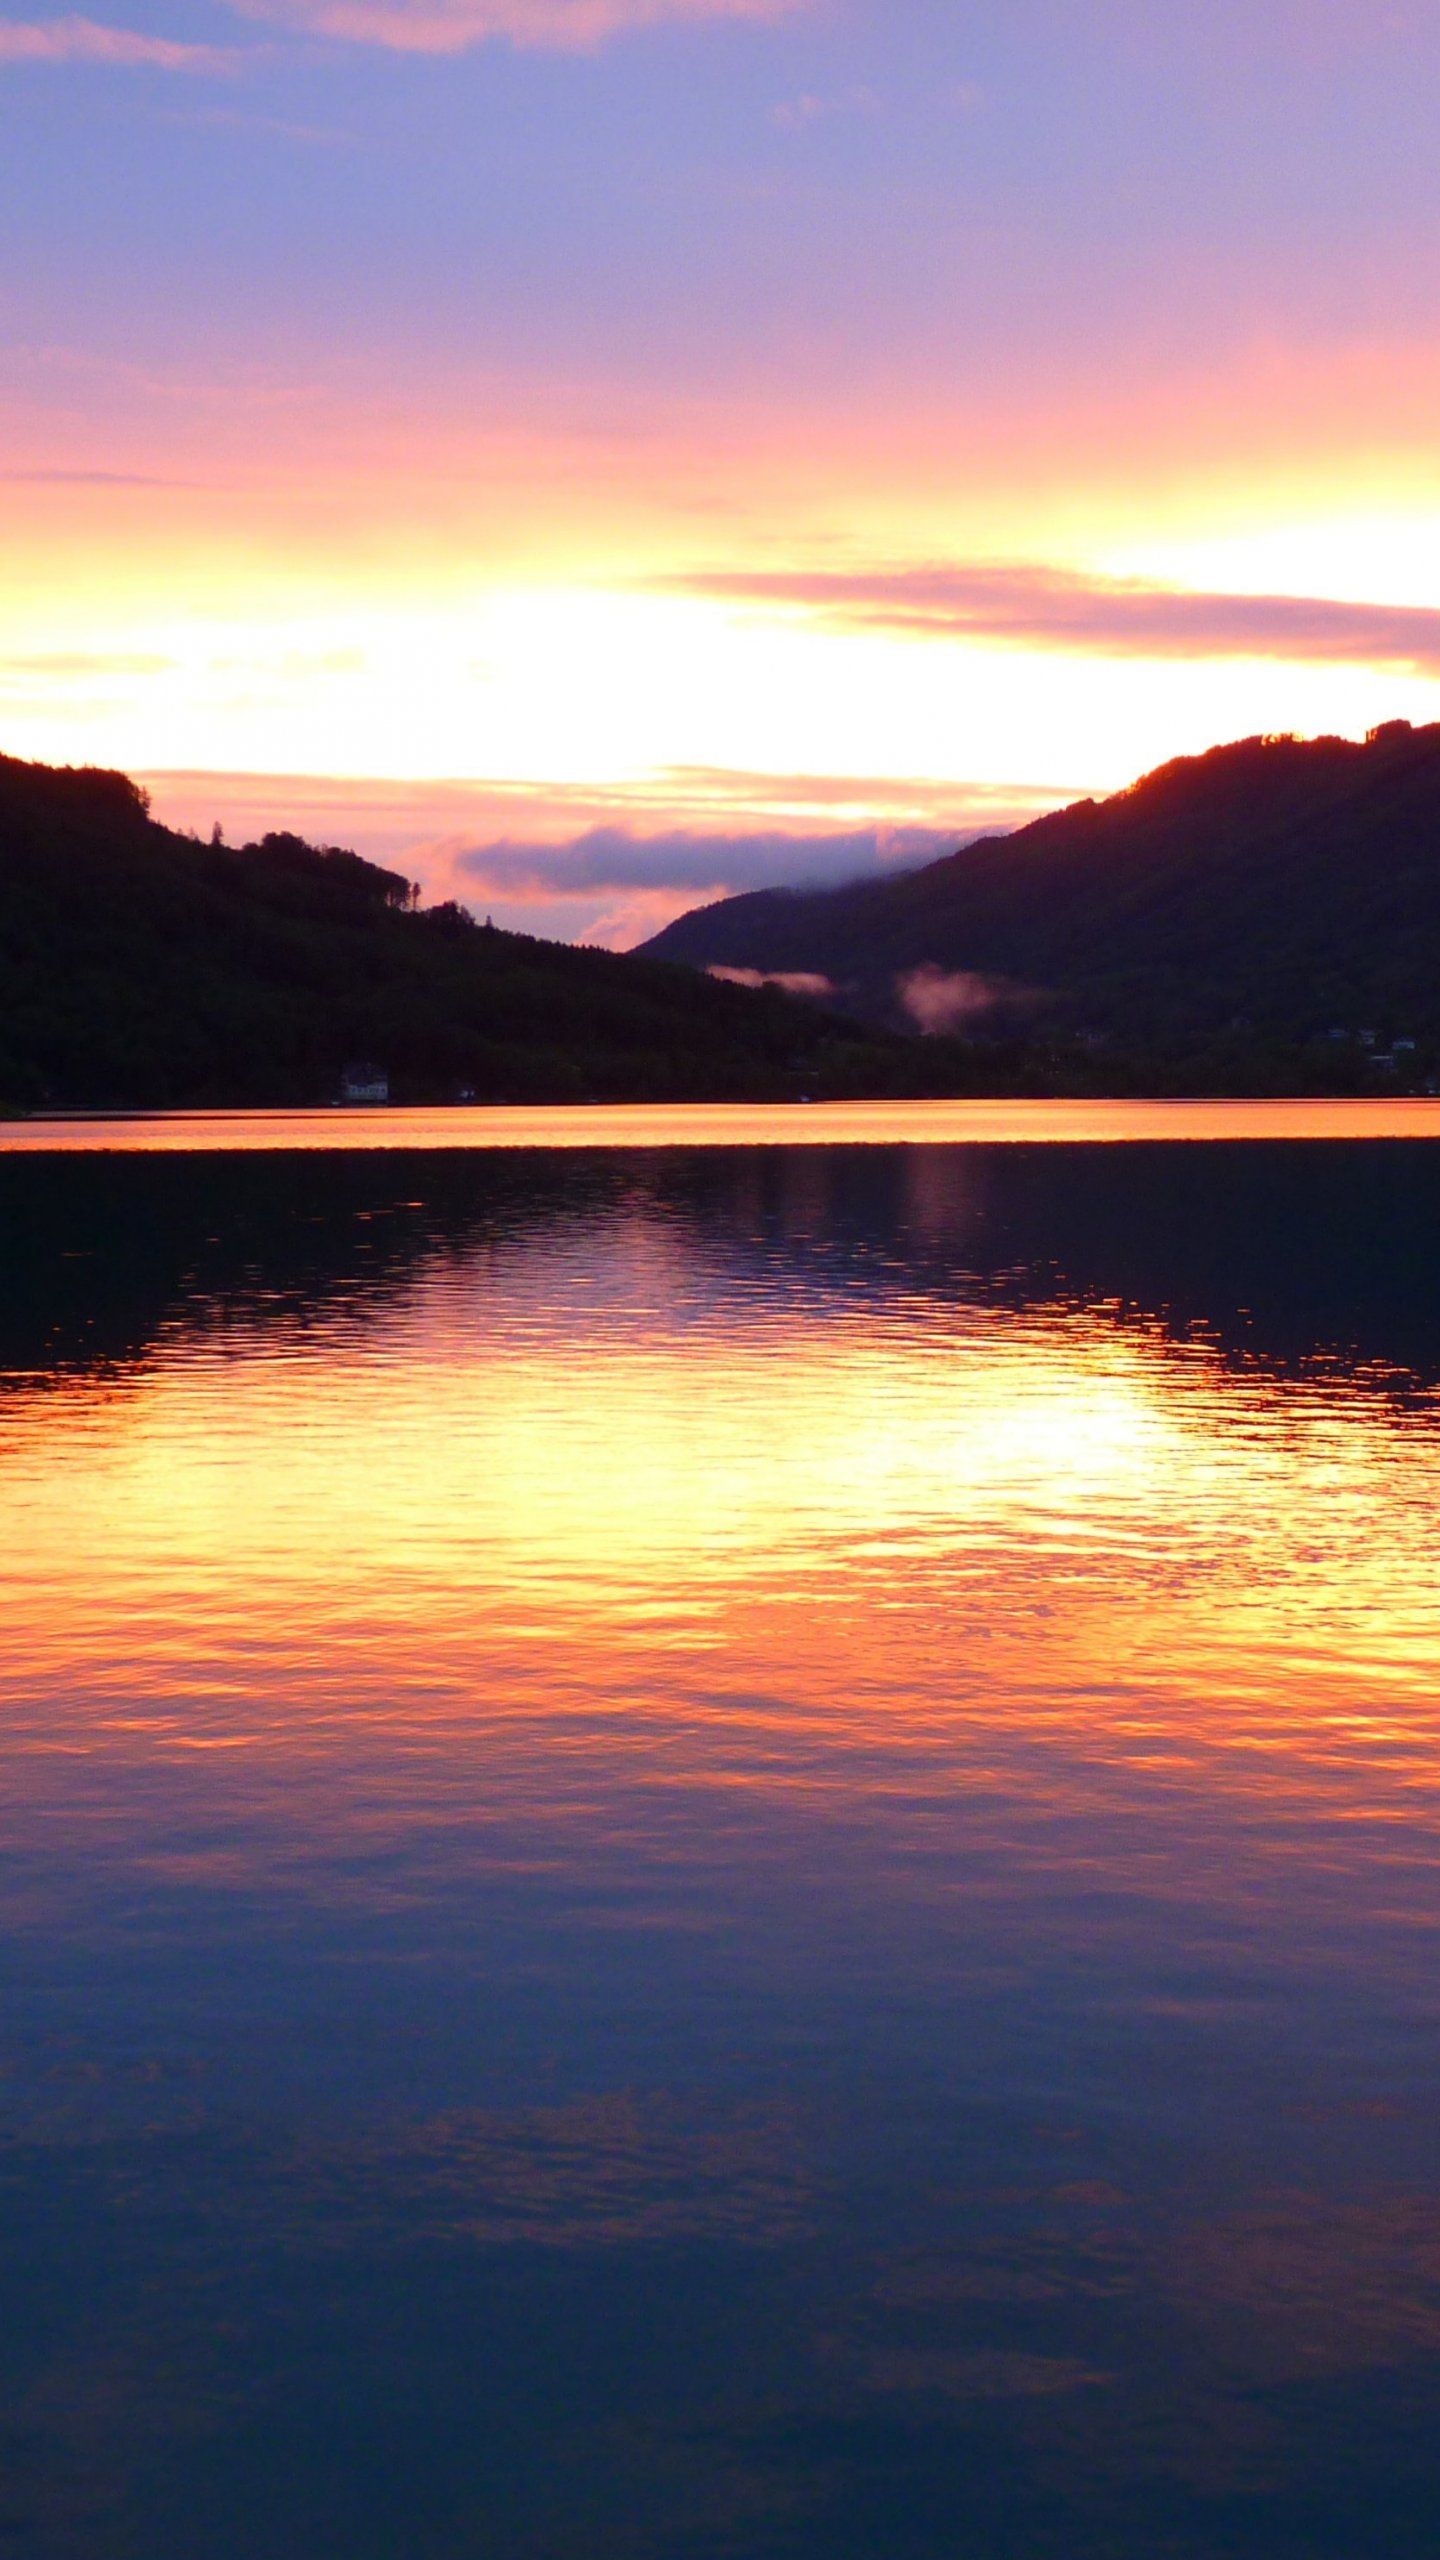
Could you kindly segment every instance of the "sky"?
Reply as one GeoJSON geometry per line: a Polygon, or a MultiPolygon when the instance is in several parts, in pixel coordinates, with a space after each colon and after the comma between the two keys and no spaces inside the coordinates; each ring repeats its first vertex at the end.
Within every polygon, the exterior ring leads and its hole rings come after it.
{"type": "Polygon", "coordinates": [[[770,880],[836,878],[911,862],[1227,737],[1440,718],[1440,0],[689,0],[92,0],[95,12],[7,4],[0,33],[0,752],[135,771],[166,819],[242,837],[276,824],[357,846],[506,924],[628,945],[698,901],[770,880]]]}

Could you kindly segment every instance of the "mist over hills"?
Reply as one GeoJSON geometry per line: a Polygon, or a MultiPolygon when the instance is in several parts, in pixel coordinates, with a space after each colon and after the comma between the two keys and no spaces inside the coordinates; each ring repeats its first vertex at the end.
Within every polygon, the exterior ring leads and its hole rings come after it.
{"type": "Polygon", "coordinates": [[[1357,742],[1258,737],[1170,763],[1114,797],[1048,814],[1007,839],[986,839],[897,878],[822,890],[753,892],[684,915],[642,947],[647,954],[697,966],[819,980],[845,1011],[879,1026],[959,1033],[973,1043],[1048,1053],[1063,1077],[1088,1057],[1110,1061],[1113,1081],[1177,1089],[1362,1086],[1377,1071],[1409,1082],[1440,1067],[1440,729],[1393,723],[1357,742]]]}
{"type": "Polygon", "coordinates": [[[0,757],[0,1110],[310,1104],[335,1099],[347,1062],[378,1062],[397,1100],[747,1099],[877,1088],[910,1044],[869,1036],[774,989],[752,992],[653,961],[541,941],[480,925],[455,904],[421,909],[409,881],[350,852],[279,833],[237,848],[176,833],[152,821],[144,793],[123,774],[87,768],[57,769],[0,757]]]}

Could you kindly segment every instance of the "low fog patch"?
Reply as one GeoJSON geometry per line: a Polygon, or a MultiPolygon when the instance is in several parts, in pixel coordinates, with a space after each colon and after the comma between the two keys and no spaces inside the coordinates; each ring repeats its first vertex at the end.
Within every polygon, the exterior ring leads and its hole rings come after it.
{"type": "Polygon", "coordinates": [[[999,1000],[996,984],[977,972],[947,972],[928,962],[897,978],[895,991],[904,1012],[922,1033],[937,1034],[952,1032],[993,1013],[999,1000]]]}
{"type": "Polygon", "coordinates": [[[763,971],[753,968],[711,964],[705,973],[714,979],[756,990],[771,985],[788,994],[820,1001],[832,1000],[836,993],[835,983],[822,973],[803,971],[763,971]]]}
{"type": "Polygon", "coordinates": [[[924,963],[895,979],[895,994],[902,1011],[922,1034],[934,1036],[966,1031],[982,1024],[993,1025],[998,1017],[1031,1011],[1043,1000],[1037,991],[1007,980],[972,971],[947,971],[932,963],[924,963]]]}

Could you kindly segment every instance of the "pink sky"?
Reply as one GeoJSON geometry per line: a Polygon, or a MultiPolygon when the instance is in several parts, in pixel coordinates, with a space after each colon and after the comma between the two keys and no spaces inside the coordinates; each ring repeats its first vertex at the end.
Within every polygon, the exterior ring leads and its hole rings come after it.
{"type": "Polygon", "coordinates": [[[1213,0],[1201,19],[1134,0],[294,0],[118,3],[111,15],[13,10],[0,24],[12,146],[0,170],[12,270],[0,313],[0,750],[143,770],[162,812],[190,825],[296,823],[359,845],[530,928],[628,939],[703,893],[903,859],[1229,735],[1440,715],[1436,221],[1429,141],[1440,82],[1440,23],[1416,7],[1360,15],[1337,0],[1213,0]]]}

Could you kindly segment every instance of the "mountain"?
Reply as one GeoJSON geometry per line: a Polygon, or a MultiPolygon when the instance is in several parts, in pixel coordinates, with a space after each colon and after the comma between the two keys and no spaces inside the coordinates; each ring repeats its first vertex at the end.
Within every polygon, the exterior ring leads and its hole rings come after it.
{"type": "Polygon", "coordinates": [[[347,1062],[373,1060],[387,1072],[396,1099],[548,1100],[763,1097],[879,1089],[911,1044],[877,1039],[781,992],[718,983],[658,962],[544,942],[480,926],[455,905],[421,909],[407,880],[345,851],[277,833],[238,848],[203,843],[155,823],[143,793],[121,773],[48,767],[0,757],[0,1109],[306,1104],[335,1098],[347,1062]]]}
{"type": "Polygon", "coordinates": [[[835,1003],[880,1026],[943,1029],[1078,1065],[1087,1055],[1110,1062],[1109,1081],[1233,1088],[1373,1083],[1377,1057],[1404,1081],[1440,1069],[1440,729],[1393,722],[1359,743],[1258,737],[1168,764],[1114,797],[1051,813],[1008,838],[981,841],[914,872],[826,890],[752,892],[685,915],[643,947],[651,957],[765,973],[809,973],[829,982],[835,1003]]]}

